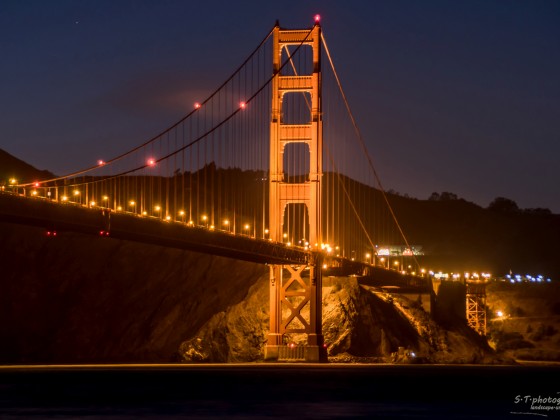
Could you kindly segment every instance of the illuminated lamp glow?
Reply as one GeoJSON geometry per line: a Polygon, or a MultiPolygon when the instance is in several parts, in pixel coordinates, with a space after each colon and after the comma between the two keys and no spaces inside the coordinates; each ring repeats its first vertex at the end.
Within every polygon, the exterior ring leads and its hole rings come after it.
{"type": "Polygon", "coordinates": [[[314,19],[315,23],[319,23],[321,19],[321,16],[318,14],[317,13],[314,17],[314,19]]]}
{"type": "Polygon", "coordinates": [[[246,102],[241,101],[239,105],[242,110],[244,110],[245,109],[247,105],[246,102]]]}
{"type": "Polygon", "coordinates": [[[156,164],[156,160],[153,158],[149,158],[147,161],[147,165],[151,167],[155,166],[156,164]]]}
{"type": "Polygon", "coordinates": [[[30,193],[34,196],[36,196],[38,194],[36,190],[34,190],[30,193]]]}
{"type": "Polygon", "coordinates": [[[198,102],[197,101],[194,105],[194,108],[197,109],[201,108],[201,104],[198,102]]]}
{"type": "Polygon", "coordinates": [[[105,165],[105,162],[104,161],[100,159],[100,160],[97,161],[98,165],[101,166],[105,165]]]}
{"type": "Polygon", "coordinates": [[[39,185],[39,182],[35,182],[34,185],[35,187],[39,187],[40,183],[39,185]]]}
{"type": "Polygon", "coordinates": [[[61,201],[67,201],[68,199],[69,198],[65,195],[64,194],[61,198],[61,201]]]}
{"type": "Polygon", "coordinates": [[[168,221],[171,220],[171,216],[167,215],[165,219],[168,221]]]}
{"type": "Polygon", "coordinates": [[[380,256],[390,256],[390,250],[387,248],[380,248],[379,250],[378,248],[377,255],[380,256]]]}

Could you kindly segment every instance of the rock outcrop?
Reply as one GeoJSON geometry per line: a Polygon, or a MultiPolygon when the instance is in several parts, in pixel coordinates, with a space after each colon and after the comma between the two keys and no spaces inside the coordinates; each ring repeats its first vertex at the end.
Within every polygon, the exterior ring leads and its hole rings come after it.
{"type": "MultiPolygon", "coordinates": [[[[464,329],[459,328],[445,329],[438,325],[418,304],[398,295],[388,294],[367,286],[361,286],[355,277],[326,279],[323,291],[323,331],[330,361],[337,362],[420,362],[443,363],[492,363],[500,360],[486,343],[465,325],[464,329]],[[404,357],[399,358],[399,350],[404,357]]],[[[218,313],[192,337],[182,343],[179,350],[182,360],[186,362],[253,362],[262,360],[268,325],[268,279],[264,276],[252,286],[246,299],[222,312],[218,313]]]]}

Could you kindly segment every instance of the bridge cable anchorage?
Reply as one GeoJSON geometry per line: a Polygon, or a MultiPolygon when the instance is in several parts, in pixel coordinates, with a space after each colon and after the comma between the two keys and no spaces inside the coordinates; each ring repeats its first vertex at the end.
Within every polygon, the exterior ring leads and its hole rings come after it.
{"type": "MultiPolygon", "coordinates": [[[[345,94],[329,50],[324,36],[321,32],[321,39],[335,78],[353,126],[362,149],[376,180],[383,197],[387,205],[391,215],[406,245],[410,249],[412,249],[388,199],[385,189],[384,189],[379,176],[373,164],[372,159],[366,146],[363,137],[352,112],[349,103],[345,94]]],[[[419,265],[418,261],[413,252],[412,256],[416,264],[419,265]]]]}

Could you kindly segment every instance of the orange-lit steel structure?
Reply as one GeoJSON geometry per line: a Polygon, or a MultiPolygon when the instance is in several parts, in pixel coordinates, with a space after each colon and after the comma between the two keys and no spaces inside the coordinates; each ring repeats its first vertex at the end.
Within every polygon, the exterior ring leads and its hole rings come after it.
{"type": "MultiPolygon", "coordinates": [[[[307,212],[308,226],[308,240],[310,247],[316,249],[322,243],[321,228],[321,181],[323,169],[322,160],[323,150],[322,137],[320,45],[321,41],[320,24],[316,23],[312,30],[283,30],[277,24],[273,31],[273,69],[275,76],[272,83],[272,98],[270,130],[270,171],[269,220],[270,238],[274,241],[282,242],[285,213],[288,206],[294,204],[303,204],[307,212]],[[309,173],[303,182],[295,182],[285,175],[284,160],[285,147],[291,143],[304,143],[309,150],[309,173]],[[282,53],[285,48],[290,61],[288,46],[312,47],[312,74],[282,75],[282,53]],[[310,121],[303,124],[290,124],[283,120],[285,94],[306,95],[310,96],[310,121]]],[[[321,274],[322,261],[319,253],[313,253],[307,266],[270,265],[270,327],[265,353],[265,360],[300,359],[307,361],[326,361],[326,351],[323,344],[321,300],[322,279],[321,274]],[[302,349],[291,351],[295,344],[283,342],[286,334],[307,334],[307,342],[302,349]]],[[[302,223],[307,224],[304,216],[302,223]]]]}

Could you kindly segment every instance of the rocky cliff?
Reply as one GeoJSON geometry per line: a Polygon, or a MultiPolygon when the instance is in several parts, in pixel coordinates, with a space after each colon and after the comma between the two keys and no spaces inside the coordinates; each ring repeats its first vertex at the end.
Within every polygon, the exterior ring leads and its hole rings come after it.
{"type": "MultiPolygon", "coordinates": [[[[41,229],[0,223],[1,250],[0,307],[0,363],[15,363],[204,362],[249,362],[262,360],[268,325],[268,267],[260,265],[197,253],[63,231],[49,236],[41,229]]],[[[481,339],[463,324],[453,323],[444,327],[436,322],[414,301],[360,284],[357,278],[325,278],[323,292],[323,329],[331,361],[399,362],[406,361],[469,363],[496,361],[494,353],[481,339]],[[413,359],[404,356],[414,353],[413,359]]]]}
{"type": "Polygon", "coordinates": [[[267,271],[265,266],[174,249],[58,231],[56,237],[46,235],[44,230],[0,223],[0,265],[1,269],[0,284],[0,363],[170,362],[174,360],[181,341],[195,333],[214,315],[243,300],[251,286],[267,271]]]}
{"type": "MultiPolygon", "coordinates": [[[[356,277],[325,278],[323,290],[323,329],[330,362],[402,362],[457,363],[491,363],[502,361],[484,340],[463,324],[458,324],[445,328],[439,325],[416,302],[396,294],[389,294],[371,287],[360,285],[356,277]]],[[[246,299],[213,316],[211,320],[193,336],[181,343],[180,354],[185,362],[242,362],[262,361],[268,327],[268,279],[264,276],[252,286],[246,299]]]]}

